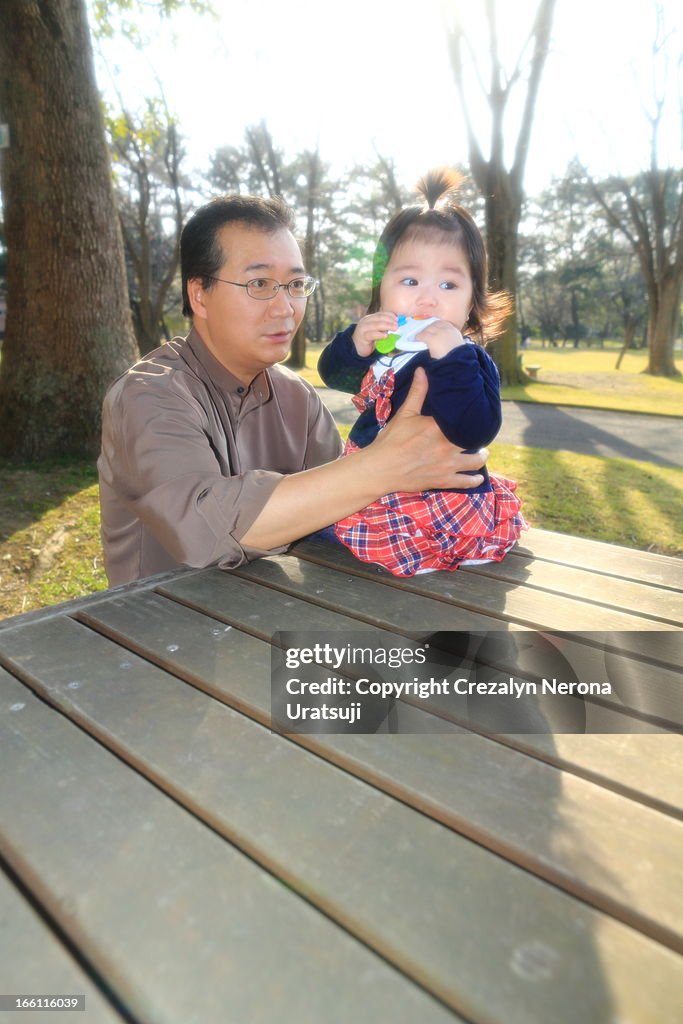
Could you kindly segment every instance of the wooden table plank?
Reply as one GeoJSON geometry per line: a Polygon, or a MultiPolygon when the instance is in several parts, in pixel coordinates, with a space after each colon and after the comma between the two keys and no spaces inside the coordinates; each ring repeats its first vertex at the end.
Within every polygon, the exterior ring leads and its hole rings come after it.
{"type": "Polygon", "coordinates": [[[663,735],[654,733],[646,735],[570,735],[506,736],[505,741],[516,749],[542,759],[566,771],[576,773],[587,779],[609,787],[631,799],[639,799],[654,808],[683,819],[683,786],[681,778],[683,759],[680,735],[663,735]]]}
{"type": "MultiPolygon", "coordinates": [[[[20,684],[4,675],[0,692],[0,771],[12,775],[13,785],[0,787],[3,850],[10,865],[100,973],[106,977],[123,1005],[143,1022],[197,1024],[220,1020],[256,1024],[274,1021],[346,1024],[351,1019],[368,1023],[421,1020],[444,1024],[455,1016],[273,878],[20,684]]],[[[119,703],[119,712],[144,727],[144,699],[132,704],[119,703]]],[[[65,689],[76,698],[90,687],[84,681],[82,689],[65,689]]],[[[199,723],[186,722],[188,732],[199,723]]]]}
{"type": "MultiPolygon", "coordinates": [[[[608,643],[609,634],[618,632],[623,651],[680,668],[680,633],[669,624],[567,598],[476,575],[440,572],[399,580],[385,570],[359,561],[343,546],[307,540],[296,545],[295,556],[310,563],[311,569],[299,568],[297,578],[287,564],[293,556],[275,556],[257,561],[235,571],[246,578],[262,581],[284,589],[296,582],[299,591],[308,588],[318,604],[333,604],[344,610],[344,596],[352,580],[358,596],[356,606],[366,620],[384,626],[382,591],[375,591],[374,601],[358,581],[391,587],[396,596],[392,597],[392,607],[417,607],[416,600],[433,600],[444,605],[440,612],[436,604],[431,607],[429,619],[414,615],[405,620],[428,629],[506,629],[511,623],[542,630],[604,633],[608,643]],[[468,625],[468,613],[489,617],[484,626],[468,625]],[[337,570],[332,577],[326,572],[319,573],[320,585],[316,585],[315,565],[337,570]],[[299,585],[305,579],[305,588],[299,585]]],[[[186,584],[182,578],[165,589],[170,592],[186,584]]]]}
{"type": "Polygon", "coordinates": [[[670,624],[679,625],[683,619],[683,596],[680,592],[650,585],[597,574],[593,571],[540,560],[517,553],[516,557],[506,557],[502,562],[485,564],[479,567],[463,567],[457,571],[535,588],[545,592],[563,595],[632,613],[644,618],[652,618],[670,624]]]}
{"type": "MultiPolygon", "coordinates": [[[[0,871],[0,980],[0,993],[20,995],[85,995],[85,1012],[60,1010],[56,1019],[63,1024],[120,1024],[124,1019],[104,998],[90,977],[74,959],[30,904],[2,871],[0,871]]],[[[26,1024],[41,1024],[55,1017],[47,1017],[44,1011],[23,1010],[15,1013],[10,1011],[1,1018],[9,1024],[12,1020],[26,1024]]]]}
{"type": "MultiPolygon", "coordinates": [[[[478,571],[460,574],[456,572],[430,572],[399,580],[384,568],[357,560],[344,546],[318,541],[300,541],[292,552],[299,557],[335,568],[341,573],[351,573],[365,580],[373,580],[400,590],[403,595],[416,594],[441,600],[456,608],[462,607],[498,618],[503,623],[512,622],[537,630],[547,629],[602,632],[653,631],[664,635],[656,642],[662,652],[659,657],[669,656],[675,666],[679,665],[680,650],[677,644],[669,644],[672,625],[635,614],[590,603],[574,598],[543,592],[533,588],[484,577],[478,571]]],[[[288,556],[275,556],[254,562],[238,570],[253,579],[262,579],[265,572],[274,575],[272,566],[288,556]],[[262,566],[268,567],[261,573],[262,566]]]]}
{"type": "MultiPolygon", "coordinates": [[[[308,603],[308,610],[285,599],[281,603],[280,629],[329,629],[331,623],[325,609],[356,618],[356,623],[339,621],[337,629],[368,628],[396,630],[399,622],[404,635],[424,638],[429,632],[456,630],[493,632],[527,628],[516,623],[498,619],[460,606],[431,593],[436,577],[419,577],[426,583],[424,596],[420,591],[421,582],[396,585],[395,579],[387,574],[378,577],[374,571],[348,556],[355,566],[360,566],[357,574],[347,572],[347,553],[331,545],[311,544],[311,548],[318,557],[309,561],[309,547],[304,545],[306,558],[298,563],[290,556],[277,556],[259,561],[228,574],[213,569],[193,577],[185,577],[158,588],[159,592],[200,608],[206,607],[205,595],[224,588],[224,613],[231,610],[230,580],[235,576],[272,587],[286,595],[297,596],[308,603]],[[328,568],[345,570],[328,573],[328,568]]],[[[678,698],[681,639],[677,632],[662,632],[658,629],[637,632],[591,631],[601,642],[618,661],[622,651],[627,655],[654,655],[658,669],[663,662],[661,677],[668,688],[674,687],[671,695],[658,684],[651,689],[655,705],[672,706],[674,722],[681,724],[683,709],[678,698]],[[673,671],[666,670],[666,663],[676,666],[673,671]]],[[[259,606],[260,592],[244,591],[241,596],[249,605],[255,629],[264,618],[259,606]]],[[[588,651],[583,651],[582,668],[589,668],[588,651]]],[[[640,710],[646,715],[652,712],[646,699],[640,710]]],[[[252,628],[243,615],[246,629],[252,628]]],[[[580,650],[572,646],[573,656],[580,650]]]]}
{"type": "MultiPolygon", "coordinates": [[[[161,592],[217,613],[224,607],[237,609],[245,601],[259,610],[249,614],[255,623],[265,618],[267,622],[278,621],[282,629],[295,628],[310,617],[303,606],[282,602],[282,610],[274,620],[261,609],[262,594],[252,588],[240,593],[240,600],[235,602],[236,576],[252,583],[263,583],[285,594],[310,602],[314,592],[317,604],[310,605],[312,620],[310,629],[321,629],[324,608],[357,618],[358,623],[387,630],[402,630],[407,636],[424,638],[433,632],[454,629],[487,631],[478,617],[472,627],[463,619],[461,610],[450,605],[395,586],[383,587],[384,581],[336,572],[317,562],[297,563],[289,556],[276,556],[236,571],[228,576],[217,571],[178,581],[171,586],[160,588],[161,592]]],[[[609,659],[611,676],[616,678],[613,694],[600,697],[599,704],[616,709],[630,709],[657,722],[683,728],[683,706],[680,670],[658,665],[644,668],[641,660],[632,661],[632,655],[641,653],[638,648],[653,649],[672,659],[681,653],[683,634],[664,634],[660,632],[591,634],[603,642],[597,647],[565,640],[566,651],[581,680],[603,679],[606,669],[605,658],[609,659]],[[637,686],[629,683],[633,672],[637,678],[637,686]]],[[[488,620],[494,632],[507,627],[496,620],[488,620]]],[[[351,627],[340,621],[336,627],[339,634],[351,627]]],[[[519,674],[514,660],[507,666],[514,675],[519,674]]],[[[493,666],[505,671],[506,665],[502,662],[493,666]]],[[[239,620],[249,629],[249,618],[239,620]]],[[[329,621],[326,629],[336,628],[329,621]]]]}
{"type": "MultiPolygon", "coordinates": [[[[600,781],[662,810],[680,815],[683,810],[683,789],[680,784],[680,771],[671,771],[678,747],[674,744],[665,744],[654,750],[648,736],[618,736],[611,744],[607,736],[537,735],[524,736],[495,736],[496,740],[596,781],[600,781]],[[643,776],[642,763],[632,758],[636,751],[648,754],[648,772],[643,776]]],[[[277,621],[282,629],[296,629],[303,621],[311,628],[332,631],[347,620],[336,617],[332,610],[310,604],[293,596],[283,601],[277,591],[272,593],[250,581],[240,581],[234,573],[209,572],[194,580],[178,581],[176,586],[160,588],[161,592],[176,599],[181,598],[197,609],[269,641],[273,620],[277,621]]],[[[391,590],[389,599],[375,593],[379,586],[362,581],[363,590],[357,591],[357,578],[349,576],[350,594],[346,602],[348,610],[364,606],[391,608],[385,619],[414,622],[417,615],[444,615],[442,605],[426,600],[428,611],[420,598],[409,596],[410,605],[414,610],[412,620],[403,602],[397,604],[402,592],[391,590]]],[[[680,685],[678,675],[669,677],[666,670],[660,670],[674,701],[680,685]]],[[[305,569],[293,562],[287,578],[297,580],[297,587],[305,577],[305,569]]],[[[627,663],[623,658],[620,663],[620,671],[625,672],[627,663]]],[[[585,665],[586,678],[591,678],[590,665],[585,665]]],[[[277,577],[281,580],[285,574],[280,570],[277,577]]]]}
{"type": "MultiPolygon", "coordinates": [[[[670,560],[635,559],[578,545],[552,559],[534,530],[529,541],[540,546],[535,563],[515,552],[503,564],[401,582],[342,553],[304,544],[303,559],[275,558],[226,576],[212,570],[168,581],[168,599],[150,592],[100,600],[69,612],[116,640],[112,643],[54,609],[37,645],[35,627],[9,630],[14,670],[59,710],[49,710],[28,691],[30,715],[2,703],[4,675],[0,673],[0,724],[10,719],[12,746],[0,740],[0,763],[19,768],[20,786],[41,794],[37,813],[60,821],[76,815],[55,781],[76,778],[72,744],[87,741],[106,759],[150,791],[183,820],[243,864],[232,843],[249,855],[250,877],[288,886],[286,908],[299,921],[302,907],[367,958],[379,962],[389,978],[361,1002],[370,1021],[372,998],[401,984],[442,1020],[539,1022],[676,1021],[683,984],[681,885],[681,735],[484,737],[420,709],[399,702],[395,715],[404,723],[436,730],[434,735],[278,737],[256,724],[268,721],[269,641],[273,629],[358,631],[375,622],[390,636],[421,637],[436,629],[508,629],[519,637],[536,615],[577,630],[590,609],[592,629],[631,629],[632,658],[609,636],[609,665],[652,664],[657,683],[628,697],[633,714],[680,722],[680,692],[673,669],[680,659],[675,580],[670,560]],[[72,663],[62,676],[54,659],[67,649],[72,663]],[[579,547],[589,569],[571,564],[579,547]],[[602,600],[600,577],[613,594],[602,600]],[[663,679],[667,699],[656,700],[663,679]]],[[[97,914],[107,897],[108,928],[133,911],[111,906],[124,871],[108,862],[103,897],[91,880],[89,898],[74,916],[63,875],[74,889],[86,831],[69,866],[64,843],[45,853],[45,826],[28,819],[25,804],[0,791],[12,814],[0,837],[9,862],[70,941],[86,954],[95,976],[113,977],[123,1006],[164,1005],[158,1021],[192,1020],[185,1013],[176,1018],[158,995],[160,974],[128,1000],[131,968],[114,942],[113,972],[97,914]]],[[[301,973],[291,1007],[278,980],[269,979],[271,999],[257,981],[251,949],[251,1000],[235,1001],[255,1015],[237,1020],[273,1020],[300,1020],[301,973]]],[[[97,790],[85,761],[87,815],[92,801],[99,824],[117,778],[97,790]]],[[[306,1004],[330,1020],[327,976],[312,965],[315,992],[306,1004]]],[[[204,843],[197,870],[206,886],[206,865],[232,878],[236,870],[204,843]]],[[[276,927],[265,920],[275,904],[262,894],[255,928],[285,936],[282,908],[275,909],[276,927]]],[[[210,898],[192,875],[202,928],[210,898]]],[[[171,829],[170,818],[160,839],[176,838],[187,852],[189,829],[171,829]]],[[[589,666],[601,655],[599,639],[579,648],[589,666]]],[[[591,703],[590,715],[618,721],[619,711],[591,703]]],[[[186,854],[170,873],[176,880],[195,859],[186,854]]],[[[398,998],[406,1021],[426,1018],[398,998]]],[[[339,1021],[348,1019],[348,1006],[335,1004],[339,1021]]],[[[132,840],[144,846],[134,814],[132,840]]],[[[214,939],[209,918],[202,951],[214,939]]],[[[113,844],[104,842],[95,860],[103,860],[113,844]]],[[[241,921],[254,931],[244,903],[241,921]]],[[[152,856],[141,867],[151,877],[152,856]]]]}
{"type": "Polygon", "coordinates": [[[587,539],[533,528],[523,535],[521,542],[511,555],[531,556],[558,564],[580,567],[610,576],[681,590],[683,586],[683,561],[667,556],[587,539]]]}
{"type": "MultiPolygon", "coordinates": [[[[678,871],[676,850],[683,852],[683,827],[679,821],[669,831],[660,814],[649,811],[638,825],[639,811],[622,798],[596,791],[594,785],[561,774],[543,763],[531,763],[522,754],[453,726],[448,737],[420,736],[393,736],[375,746],[376,737],[298,737],[301,743],[340,764],[340,750],[346,768],[463,833],[523,865],[533,864],[536,872],[601,907],[620,901],[620,917],[637,926],[632,914],[639,908],[639,875],[646,888],[651,888],[654,874],[662,885],[660,901],[675,929],[678,914],[670,904],[671,892],[679,887],[678,877],[665,881],[666,870],[678,871]],[[595,856],[574,860],[571,839],[581,834],[595,856]],[[662,872],[654,869],[649,850],[656,859],[663,856],[662,872]],[[594,889],[600,890],[607,876],[609,884],[597,896],[594,889]],[[668,841],[658,832],[661,825],[669,835],[668,841]],[[405,756],[390,756],[393,751],[405,751],[405,756]],[[360,751],[354,761],[349,752],[360,751]]],[[[266,646],[232,629],[229,644],[213,623],[190,609],[175,608],[159,597],[141,595],[124,601],[106,602],[90,612],[88,621],[154,661],[263,723],[269,724],[270,651],[266,646]]],[[[683,787],[683,739],[678,736],[677,755],[671,747],[661,779],[680,797],[683,787]]],[[[656,770],[656,756],[648,767],[649,779],[656,770]]],[[[406,707],[405,712],[425,718],[425,714],[406,707]]],[[[429,732],[418,720],[415,731],[429,732]]],[[[651,920],[661,920],[658,911],[652,911],[651,920]]]]}
{"type": "MultiPolygon", "coordinates": [[[[683,950],[683,883],[679,853],[683,852],[683,824],[580,780],[562,778],[560,772],[476,736],[465,736],[459,729],[456,737],[316,737],[312,746],[348,769],[383,786],[393,794],[500,853],[675,948],[683,950]]],[[[120,708],[137,703],[139,690],[144,694],[143,744],[129,740],[127,711],[122,732],[116,730],[116,751],[133,760],[141,755],[153,720],[156,737],[141,769],[157,777],[160,761],[167,763],[165,787],[174,791],[173,755],[163,749],[177,722],[207,721],[207,716],[221,718],[205,700],[133,656],[120,683],[121,648],[71,622],[59,620],[43,628],[36,646],[36,629],[10,634],[5,652],[70,714],[83,715],[86,727],[107,739],[120,708]],[[66,647],[80,652],[82,667],[93,663],[109,682],[106,687],[89,682],[90,702],[85,703],[82,685],[73,701],[64,671],[42,652],[66,647]]],[[[253,687],[267,693],[270,664],[268,648],[245,636],[240,661],[234,660],[235,634],[230,644],[216,643],[214,669],[204,686],[207,690],[214,680],[241,677],[243,690],[253,687]]],[[[178,650],[187,651],[193,637],[199,636],[206,649],[205,627],[191,614],[183,631],[177,618],[173,629],[178,650]]],[[[251,741],[239,739],[249,727],[240,722],[237,739],[224,737],[225,757],[248,742],[258,744],[262,734],[257,725],[251,741]]],[[[219,776],[231,778],[237,766],[212,753],[210,760],[219,776]]],[[[320,785],[334,777],[327,768],[317,768],[320,785]]],[[[239,844],[255,857],[257,843],[245,839],[239,844]]],[[[144,614],[151,628],[150,598],[144,598],[144,614]]],[[[275,850],[287,842],[287,835],[274,835],[275,850]]],[[[325,831],[324,802],[318,827],[325,831]]],[[[253,812],[259,802],[252,793],[249,808],[253,812]]],[[[273,751],[285,741],[272,737],[273,751]]],[[[269,852],[264,861],[270,865],[277,854],[269,852]]],[[[263,810],[271,834],[270,812],[263,810]]],[[[316,770],[309,766],[312,788],[316,770]]],[[[292,862],[303,855],[294,849],[292,862]]],[[[223,819],[232,823],[232,810],[223,819]]],[[[267,707],[260,709],[267,721],[267,707]]]]}
{"type": "MultiPolygon", "coordinates": [[[[139,771],[148,763],[159,785],[173,785],[173,794],[260,860],[353,931],[473,1020],[517,1022],[601,1021],[617,992],[615,1013],[628,1010],[631,1021],[648,1020],[653,1004],[660,1020],[671,1018],[670,996],[683,981],[683,959],[462,838],[315,759],[304,769],[306,753],[232,711],[128,656],[126,671],[116,671],[121,650],[113,649],[114,663],[108,664],[99,641],[97,658],[90,649],[86,662],[98,668],[74,694],[49,665],[51,696],[97,726],[122,756],[133,758],[139,771]],[[239,786],[226,785],[226,780],[240,778],[239,786]],[[544,966],[536,976],[536,959],[544,966]]],[[[27,653],[33,671],[40,667],[27,653]]]]}

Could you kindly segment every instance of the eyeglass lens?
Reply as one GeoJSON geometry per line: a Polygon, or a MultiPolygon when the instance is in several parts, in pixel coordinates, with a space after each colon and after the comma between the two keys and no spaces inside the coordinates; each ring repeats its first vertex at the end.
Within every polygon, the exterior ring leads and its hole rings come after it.
{"type": "Polygon", "coordinates": [[[311,294],[315,287],[315,280],[309,277],[295,278],[287,284],[282,284],[272,279],[265,278],[255,279],[247,283],[247,289],[249,296],[260,299],[275,297],[280,288],[284,288],[291,297],[305,297],[311,294]]]}

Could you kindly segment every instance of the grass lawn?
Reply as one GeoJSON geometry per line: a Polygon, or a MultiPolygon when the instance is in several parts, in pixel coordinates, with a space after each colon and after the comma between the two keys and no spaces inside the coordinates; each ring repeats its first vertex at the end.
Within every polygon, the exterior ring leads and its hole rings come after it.
{"type": "Polygon", "coordinates": [[[104,572],[99,532],[100,519],[96,468],[90,464],[47,464],[13,467],[0,463],[0,618],[49,605],[106,588],[108,583],[104,572]]]}
{"type": "Polygon", "coordinates": [[[488,465],[493,472],[516,479],[526,518],[532,526],[568,534],[666,554],[679,555],[683,552],[683,470],[656,466],[650,463],[575,454],[570,452],[536,449],[492,443],[488,465]]]}
{"type": "MultiPolygon", "coordinates": [[[[490,469],[517,480],[527,518],[532,526],[668,554],[683,552],[683,470],[656,467],[651,464],[494,444],[491,448],[490,469]]],[[[106,588],[99,536],[99,511],[95,467],[89,464],[49,464],[15,467],[0,463],[0,618],[49,605],[106,588]]]]}
{"type": "MultiPolygon", "coordinates": [[[[509,387],[502,390],[503,399],[677,416],[683,416],[683,378],[662,378],[648,376],[642,372],[648,359],[645,351],[628,352],[619,371],[614,370],[618,354],[617,347],[602,350],[572,349],[542,349],[539,343],[532,343],[532,347],[523,352],[524,364],[540,366],[539,379],[523,387],[509,387]]],[[[316,367],[322,346],[310,346],[307,353],[307,366],[301,375],[317,386],[322,386],[316,367]]],[[[683,359],[679,359],[679,367],[683,372],[683,359]]]]}
{"type": "MultiPolygon", "coordinates": [[[[675,378],[652,377],[643,372],[647,362],[646,351],[627,352],[619,370],[614,370],[619,350],[543,349],[538,345],[523,352],[523,365],[536,365],[542,367],[538,372],[539,380],[522,387],[503,388],[503,398],[521,401],[528,401],[674,416],[683,416],[683,377],[675,378]]],[[[683,360],[678,359],[679,369],[683,370],[683,360]]]]}

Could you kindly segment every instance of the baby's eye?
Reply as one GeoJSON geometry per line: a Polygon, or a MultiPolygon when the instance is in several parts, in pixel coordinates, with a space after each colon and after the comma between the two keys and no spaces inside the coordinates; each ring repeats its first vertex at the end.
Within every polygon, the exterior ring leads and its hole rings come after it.
{"type": "Polygon", "coordinates": [[[400,283],[404,285],[413,286],[417,286],[418,283],[416,279],[409,277],[401,280],[400,283]]]}
{"type": "Polygon", "coordinates": [[[444,290],[448,290],[455,289],[457,286],[455,282],[451,281],[444,281],[439,284],[439,288],[444,290]]]}

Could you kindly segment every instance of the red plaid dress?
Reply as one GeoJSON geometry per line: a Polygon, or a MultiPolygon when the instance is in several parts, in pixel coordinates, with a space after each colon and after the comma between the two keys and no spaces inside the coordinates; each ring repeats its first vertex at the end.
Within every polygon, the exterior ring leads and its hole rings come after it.
{"type": "MultiPolygon", "coordinates": [[[[361,560],[382,565],[397,576],[409,576],[429,570],[440,569],[454,570],[465,561],[501,561],[527,526],[520,512],[521,504],[515,494],[516,482],[490,474],[491,492],[477,493],[432,490],[412,493],[394,492],[384,496],[358,512],[338,522],[334,527],[337,538],[361,560]]],[[[371,368],[363,381],[360,393],[352,400],[361,411],[374,402],[380,430],[389,418],[395,373],[389,368],[377,381],[371,368]]],[[[360,449],[350,440],[345,447],[345,456],[360,449]]]]}

